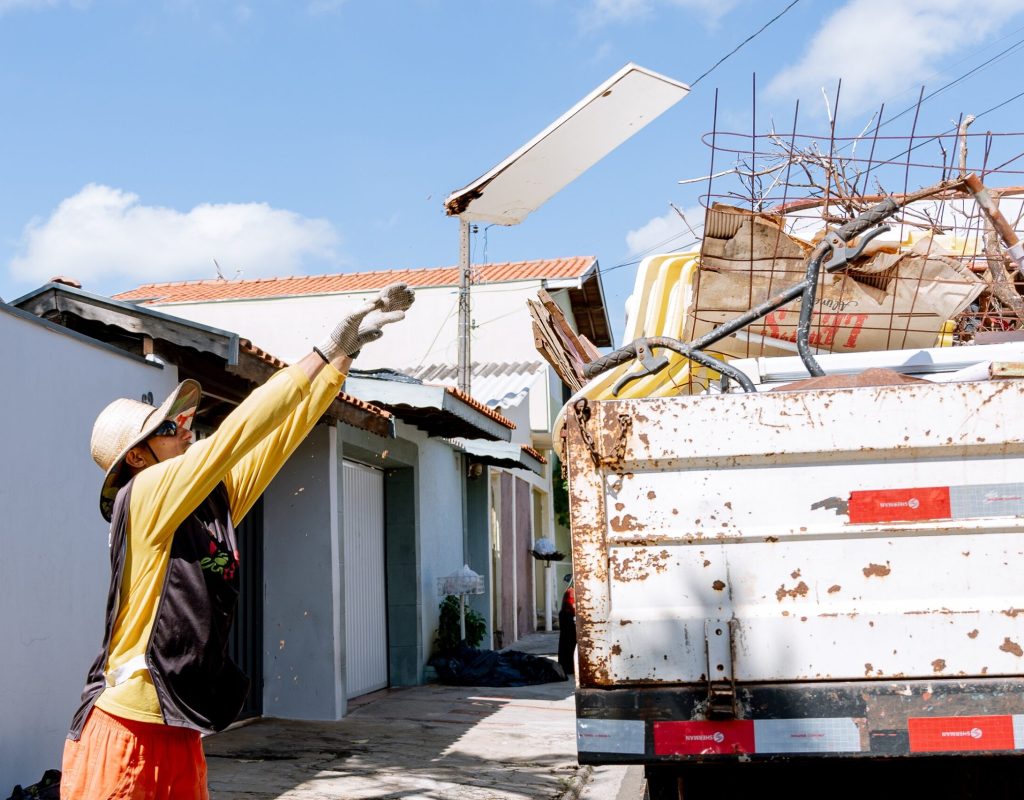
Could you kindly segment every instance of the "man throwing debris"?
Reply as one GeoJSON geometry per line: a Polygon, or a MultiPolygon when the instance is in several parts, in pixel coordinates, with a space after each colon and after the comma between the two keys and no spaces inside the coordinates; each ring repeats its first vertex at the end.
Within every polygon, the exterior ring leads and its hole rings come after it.
{"type": "Polygon", "coordinates": [[[202,396],[199,383],[185,379],[158,408],[130,399],[114,400],[97,417],[91,440],[92,457],[106,473],[100,494],[100,511],[110,523],[111,577],[102,650],[90,670],[80,706],[73,719],[63,756],[61,795],[65,800],[96,800],[109,797],[172,800],[208,799],[205,758],[199,736],[224,729],[235,719],[249,690],[249,680],[225,654],[239,590],[238,552],[234,526],[243,518],[339,392],[352,359],[364,345],[382,336],[382,326],[401,320],[415,298],[406,284],[393,284],[344,320],[312,352],[253,391],[208,438],[193,443],[191,426],[202,396]]]}

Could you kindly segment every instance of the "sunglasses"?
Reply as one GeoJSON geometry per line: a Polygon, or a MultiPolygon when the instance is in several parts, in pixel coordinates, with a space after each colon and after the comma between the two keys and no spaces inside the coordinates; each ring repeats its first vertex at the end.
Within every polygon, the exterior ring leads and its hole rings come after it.
{"type": "Polygon", "coordinates": [[[178,425],[173,419],[166,419],[153,432],[150,436],[173,436],[177,434],[178,430],[178,425]]]}

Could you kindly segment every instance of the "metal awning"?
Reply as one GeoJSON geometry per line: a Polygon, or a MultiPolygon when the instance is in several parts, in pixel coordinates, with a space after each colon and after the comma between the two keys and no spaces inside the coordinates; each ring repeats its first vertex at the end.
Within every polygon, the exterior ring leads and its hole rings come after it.
{"type": "Polygon", "coordinates": [[[545,472],[546,459],[536,451],[526,446],[509,442],[488,442],[477,440],[454,439],[450,443],[454,448],[470,455],[471,461],[500,467],[526,469],[543,476],[545,472]]]}
{"type": "Polygon", "coordinates": [[[449,196],[445,202],[447,214],[468,221],[481,221],[504,225],[515,225],[605,156],[687,95],[690,89],[687,85],[629,62],[533,139],[481,177],[449,196]]]}
{"type": "MultiPolygon", "coordinates": [[[[198,414],[204,423],[214,427],[258,385],[262,384],[287,364],[230,331],[215,328],[161,312],[151,308],[92,294],[61,282],[51,282],[13,301],[12,307],[81,336],[139,356],[175,364],[180,379],[196,379],[203,387],[204,401],[198,414]]],[[[324,417],[387,438],[394,438],[394,418],[385,411],[340,393],[325,412],[324,417]]]]}
{"type": "Polygon", "coordinates": [[[346,393],[364,401],[382,407],[403,421],[416,427],[430,435],[449,439],[454,438],[483,439],[508,442],[515,424],[497,412],[452,387],[420,383],[396,374],[394,378],[361,374],[350,374],[342,388],[346,393]]]}

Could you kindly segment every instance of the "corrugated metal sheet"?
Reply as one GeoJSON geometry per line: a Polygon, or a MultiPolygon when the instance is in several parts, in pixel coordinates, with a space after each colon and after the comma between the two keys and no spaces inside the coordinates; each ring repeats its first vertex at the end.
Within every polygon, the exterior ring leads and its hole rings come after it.
{"type": "Polygon", "coordinates": [[[403,421],[416,426],[433,436],[476,438],[509,441],[516,424],[498,412],[453,387],[423,383],[388,370],[362,371],[353,370],[346,380],[345,390],[355,396],[386,409],[403,421]]]}
{"type": "MultiPolygon", "coordinates": [[[[528,391],[536,385],[543,375],[546,365],[542,362],[491,362],[473,364],[471,380],[473,396],[492,408],[511,408],[522,402],[528,391]]],[[[449,364],[430,364],[406,371],[410,376],[428,383],[453,385],[457,384],[457,366],[449,364]]]]}
{"type": "Polygon", "coordinates": [[[455,448],[472,456],[474,461],[501,467],[526,469],[534,472],[539,475],[544,475],[544,466],[547,462],[546,458],[533,448],[523,445],[507,442],[494,442],[477,440],[453,439],[449,443],[455,448]]]}

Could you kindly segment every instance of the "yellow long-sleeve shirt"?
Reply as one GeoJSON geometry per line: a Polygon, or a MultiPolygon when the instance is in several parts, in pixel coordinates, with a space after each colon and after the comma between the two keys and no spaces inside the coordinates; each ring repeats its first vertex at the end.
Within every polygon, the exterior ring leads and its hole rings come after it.
{"type": "MultiPolygon", "coordinates": [[[[335,398],[346,376],[326,364],[311,384],[300,367],[283,369],[254,391],[223,421],[214,434],[191,445],[184,454],[144,469],[136,476],[129,503],[127,550],[120,590],[120,602],[113,630],[106,669],[109,673],[146,653],[169,562],[172,539],[179,525],[222,481],[227,488],[233,523],[238,524],[335,398]]],[[[124,681],[105,688],[95,705],[115,716],[146,722],[163,722],[156,691],[148,671],[140,668],[124,681]]]]}

